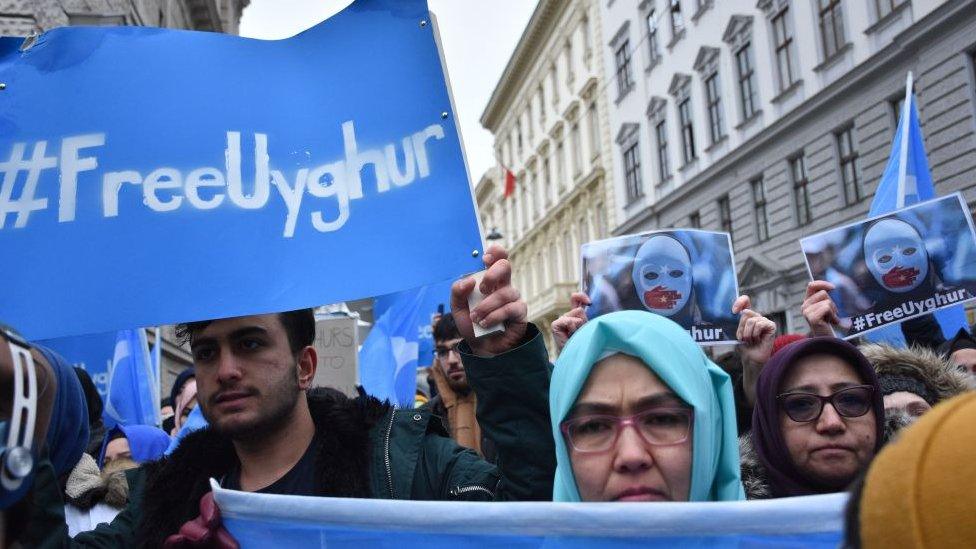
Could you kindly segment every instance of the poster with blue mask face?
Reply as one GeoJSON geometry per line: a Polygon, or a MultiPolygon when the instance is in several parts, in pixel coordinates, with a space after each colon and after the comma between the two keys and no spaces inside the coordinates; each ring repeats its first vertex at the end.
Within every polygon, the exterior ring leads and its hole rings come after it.
{"type": "Polygon", "coordinates": [[[829,281],[836,288],[829,293],[838,309],[839,325],[834,328],[840,337],[853,338],[889,324],[894,324],[953,305],[961,304],[976,298],[976,241],[971,214],[961,195],[957,193],[914,205],[908,208],[804,238],[800,240],[811,279],[829,281]]]}
{"type": "Polygon", "coordinates": [[[735,343],[738,315],[732,314],[731,309],[738,292],[734,259],[729,234],[689,229],[675,229],[622,236],[584,244],[581,251],[583,276],[580,289],[589,296],[591,303],[586,312],[589,318],[619,310],[644,310],[667,317],[684,327],[699,344],[708,345],[735,343]]]}

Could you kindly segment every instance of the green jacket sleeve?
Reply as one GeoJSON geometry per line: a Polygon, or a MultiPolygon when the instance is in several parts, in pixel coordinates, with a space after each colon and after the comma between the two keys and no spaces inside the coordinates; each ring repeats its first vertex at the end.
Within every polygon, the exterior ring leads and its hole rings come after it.
{"type": "Polygon", "coordinates": [[[490,483],[494,478],[493,498],[497,500],[551,500],[555,461],[555,453],[549,413],[549,385],[552,369],[542,335],[531,323],[521,345],[505,353],[489,358],[476,356],[464,341],[459,346],[468,381],[477,398],[477,419],[484,435],[493,441],[497,448],[497,471],[471,451],[454,451],[449,486],[455,497],[477,494],[477,489],[472,487],[464,494],[464,487],[490,483]]]}
{"type": "Polygon", "coordinates": [[[141,500],[144,483],[144,473],[140,468],[127,472],[130,504],[109,524],[99,525],[95,530],[79,534],[73,539],[68,536],[68,530],[64,514],[64,504],[60,494],[60,490],[50,462],[45,460],[37,466],[31,496],[33,500],[26,530],[20,541],[26,547],[35,547],[41,549],[68,547],[107,548],[132,547],[136,545],[136,530],[140,513],[138,504],[141,500]]]}

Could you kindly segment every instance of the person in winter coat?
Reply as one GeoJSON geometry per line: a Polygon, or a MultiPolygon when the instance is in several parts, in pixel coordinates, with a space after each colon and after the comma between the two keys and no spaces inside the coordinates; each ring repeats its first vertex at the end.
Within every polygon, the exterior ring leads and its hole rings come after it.
{"type": "Polygon", "coordinates": [[[908,349],[879,344],[866,344],[859,348],[874,368],[877,374],[885,407],[885,441],[890,440],[898,430],[912,423],[938,403],[973,389],[969,376],[961,371],[953,364],[928,348],[914,347],[908,349]]]}
{"type": "Polygon", "coordinates": [[[662,316],[642,311],[620,311],[602,315],[586,323],[569,339],[557,361],[550,388],[550,412],[557,464],[553,493],[553,501],[731,501],[744,499],[736,442],[736,421],[730,376],[709,360],[684,328],[662,316]]]}
{"type": "Polygon", "coordinates": [[[845,341],[831,337],[814,337],[792,343],[779,350],[766,364],[758,379],[752,432],[740,439],[743,482],[749,499],[776,498],[843,491],[869,463],[883,443],[884,407],[880,387],[874,369],[857,348],[845,341]]]}
{"type": "Polygon", "coordinates": [[[942,402],[904,431],[881,452],[852,490],[846,515],[844,548],[848,549],[901,547],[906,548],[971,548],[976,540],[976,521],[972,520],[972,512],[976,504],[976,459],[976,439],[972,432],[976,417],[976,393],[971,392],[942,402]]]}
{"type": "MultiPolygon", "coordinates": [[[[452,313],[464,340],[459,347],[469,381],[479,400],[478,422],[498,446],[498,468],[448,439],[427,411],[398,409],[363,394],[350,399],[334,391],[309,390],[315,372],[314,317],[311,309],[186,324],[179,331],[188,335],[195,368],[199,403],[210,426],[187,435],[171,455],[129,473],[130,504],[113,522],[77,536],[72,543],[87,547],[182,546],[214,538],[234,543],[213,518],[214,507],[209,478],[216,478],[223,487],[245,491],[295,495],[429,500],[549,500],[554,464],[546,395],[551,371],[541,334],[526,321],[527,307],[511,283],[511,269],[504,249],[493,245],[484,256],[487,269],[479,288],[486,298],[469,311],[468,300],[476,281],[471,277],[455,283],[452,289],[452,313]],[[505,330],[476,340],[471,323],[486,325],[502,322],[505,330]]],[[[30,526],[21,541],[29,546],[66,543],[65,530],[57,488],[49,467],[42,463],[38,468],[30,526]]]]}
{"type": "Polygon", "coordinates": [[[428,408],[439,417],[453,440],[463,447],[472,449],[490,462],[496,462],[497,456],[493,444],[483,433],[476,416],[477,399],[469,384],[457,346],[462,340],[452,314],[448,313],[439,316],[433,328],[433,336],[436,358],[430,370],[430,376],[436,388],[436,395],[429,401],[428,408]]]}

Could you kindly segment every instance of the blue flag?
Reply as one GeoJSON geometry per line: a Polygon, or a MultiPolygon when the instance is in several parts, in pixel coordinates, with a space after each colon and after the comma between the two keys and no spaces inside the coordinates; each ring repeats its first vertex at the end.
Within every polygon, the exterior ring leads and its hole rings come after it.
{"type": "MultiPolygon", "coordinates": [[[[906,88],[906,98],[902,106],[889,160],[877,189],[869,211],[869,217],[879,216],[936,197],[934,185],[929,168],[914,93],[912,93],[912,76],[909,72],[906,88]]],[[[946,339],[954,337],[960,328],[969,330],[963,305],[938,310],[934,315],[946,339]]],[[[864,336],[871,341],[882,342],[901,347],[907,346],[900,325],[896,324],[877,329],[864,336]]]]}
{"type": "Polygon", "coordinates": [[[160,422],[157,392],[154,387],[154,378],[146,333],[141,329],[119,331],[117,336],[112,366],[109,373],[108,394],[105,405],[106,426],[110,428],[113,424],[158,426],[160,422]]]}
{"type": "Polygon", "coordinates": [[[430,324],[431,304],[435,313],[438,303],[445,303],[444,299],[449,299],[449,292],[445,295],[443,291],[445,283],[440,283],[377,298],[382,311],[363,344],[359,354],[360,381],[367,393],[382,400],[388,399],[399,407],[413,407],[416,388],[416,378],[422,335],[425,330],[423,323],[430,324]]]}
{"type": "MultiPolygon", "coordinates": [[[[432,320],[438,312],[438,307],[443,307],[445,313],[450,313],[450,293],[454,278],[439,283],[428,285],[424,293],[424,300],[419,306],[417,317],[418,349],[418,368],[432,365],[434,356],[434,346],[432,328],[432,320]]],[[[398,301],[399,293],[380,296],[375,299],[374,310],[375,318],[380,318],[391,305],[398,301]]]]}
{"type": "Polygon", "coordinates": [[[0,285],[5,291],[0,316],[31,340],[297,309],[402,291],[477,270],[482,262],[471,253],[482,248],[476,212],[436,34],[425,0],[357,0],[328,20],[287,40],[255,40],[215,33],[139,27],[63,27],[44,32],[28,48],[22,39],[0,37],[0,82],[6,83],[0,103],[0,246],[6,257],[31,258],[0,270],[0,285]]]}
{"type": "Polygon", "coordinates": [[[246,547],[280,546],[296,548],[395,546],[399,549],[452,549],[486,547],[573,549],[600,547],[645,549],[652,548],[699,547],[714,549],[769,548],[773,547],[834,549],[843,541],[844,508],[848,497],[845,493],[750,501],[720,502],[675,502],[644,504],[623,503],[475,502],[376,500],[292,496],[224,490],[212,479],[213,495],[221,510],[223,526],[246,547]]]}

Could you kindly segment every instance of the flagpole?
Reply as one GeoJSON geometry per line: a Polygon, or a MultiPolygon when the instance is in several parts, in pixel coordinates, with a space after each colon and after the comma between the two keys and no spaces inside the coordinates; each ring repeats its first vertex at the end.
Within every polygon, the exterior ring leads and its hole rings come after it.
{"type": "Polygon", "coordinates": [[[905,205],[905,185],[907,173],[908,139],[910,120],[913,79],[913,73],[909,71],[906,78],[906,85],[905,98],[902,109],[901,118],[901,128],[898,175],[897,184],[896,209],[902,209],[905,205]]]}

